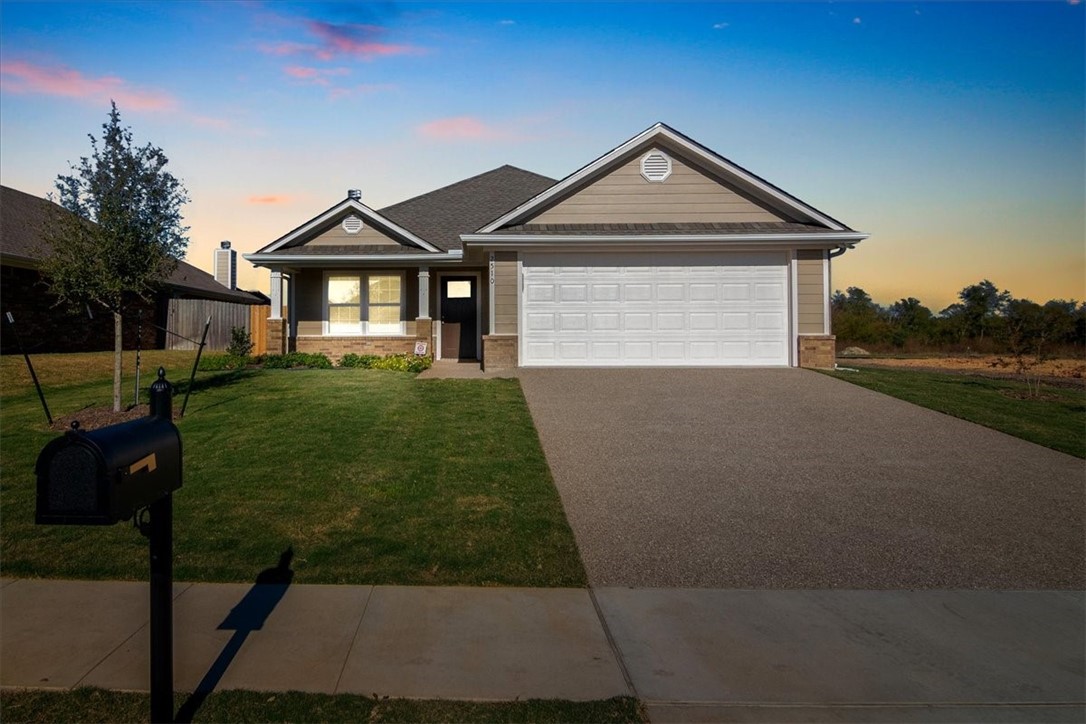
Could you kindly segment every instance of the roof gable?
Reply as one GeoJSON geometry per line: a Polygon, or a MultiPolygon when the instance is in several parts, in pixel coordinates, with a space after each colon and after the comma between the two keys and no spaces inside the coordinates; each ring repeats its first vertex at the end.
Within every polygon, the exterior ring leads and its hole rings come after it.
{"type": "Polygon", "coordinates": [[[790,222],[795,219],[752,199],[719,178],[713,177],[671,149],[657,143],[579,187],[574,186],[565,197],[526,218],[524,224],[581,224],[724,223],[790,222]],[[650,180],[643,172],[642,160],[652,158],[667,160],[667,178],[661,181],[650,180]]]}
{"type": "MultiPolygon", "coordinates": [[[[761,218],[735,218],[734,221],[780,221],[819,225],[832,230],[850,231],[845,225],[662,123],[657,123],[524,203],[479,229],[480,234],[492,233],[508,226],[522,225],[531,220],[542,221],[548,210],[555,209],[608,176],[637,161],[652,148],[660,148],[674,158],[681,159],[683,166],[713,180],[744,203],[746,214],[759,209],[768,215],[761,218]]],[[[701,219],[689,218],[682,221],[721,221],[717,219],[701,219]]]]}
{"type": "MultiPolygon", "coordinates": [[[[381,236],[402,246],[415,247],[420,251],[438,253],[443,251],[357,200],[349,197],[342,201],[254,253],[265,254],[288,248],[303,246],[317,239],[319,247],[321,241],[317,238],[325,235],[346,217],[353,214],[363,219],[364,225],[378,227],[381,236]]],[[[333,232],[334,240],[326,237],[325,241],[334,245],[361,244],[358,240],[346,241],[337,237],[333,232]]],[[[342,237],[350,238],[345,232],[342,237]]]]}

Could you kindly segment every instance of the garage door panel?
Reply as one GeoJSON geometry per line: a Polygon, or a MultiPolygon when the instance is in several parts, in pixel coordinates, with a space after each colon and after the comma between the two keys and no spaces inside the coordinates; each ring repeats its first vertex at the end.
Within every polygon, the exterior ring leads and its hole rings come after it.
{"type": "Polygon", "coordinates": [[[788,361],[787,326],[787,268],[784,254],[753,253],[693,252],[677,254],[523,254],[524,326],[521,363],[526,366],[595,365],[786,365],[788,361]]]}

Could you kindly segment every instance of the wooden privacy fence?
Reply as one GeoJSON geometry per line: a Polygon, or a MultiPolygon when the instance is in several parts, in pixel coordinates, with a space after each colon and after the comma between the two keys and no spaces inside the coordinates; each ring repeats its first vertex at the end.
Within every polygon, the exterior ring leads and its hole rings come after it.
{"type": "Polygon", "coordinates": [[[231,342],[231,328],[238,327],[246,329],[254,339],[254,354],[262,353],[262,349],[257,348],[254,330],[258,329],[266,341],[266,328],[263,324],[255,326],[251,321],[259,316],[267,317],[268,309],[267,305],[250,305],[202,299],[170,299],[168,307],[167,328],[175,334],[167,336],[165,348],[175,350],[195,350],[201,337],[206,320],[211,316],[211,322],[208,332],[206,350],[225,350],[231,342]],[[192,342],[174,335],[181,335],[196,342],[192,342]]]}

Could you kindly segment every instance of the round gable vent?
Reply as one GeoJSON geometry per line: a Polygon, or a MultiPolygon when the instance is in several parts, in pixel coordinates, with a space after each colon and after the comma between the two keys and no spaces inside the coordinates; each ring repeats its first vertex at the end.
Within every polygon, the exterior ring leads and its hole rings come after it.
{"type": "Polygon", "coordinates": [[[647,180],[653,182],[661,182],[667,179],[672,173],[672,162],[670,158],[660,150],[652,150],[641,158],[641,174],[647,180]]]}
{"type": "Polygon", "coordinates": [[[351,234],[357,234],[362,230],[364,225],[362,219],[353,214],[346,217],[343,221],[341,226],[346,233],[351,234]]]}

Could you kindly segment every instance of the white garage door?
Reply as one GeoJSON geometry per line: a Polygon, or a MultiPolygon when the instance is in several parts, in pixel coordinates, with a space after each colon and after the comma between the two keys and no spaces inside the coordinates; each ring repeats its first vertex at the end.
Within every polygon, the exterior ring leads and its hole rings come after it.
{"type": "Polygon", "coordinates": [[[787,258],[781,253],[689,252],[685,253],[522,253],[524,279],[521,304],[521,362],[522,366],[658,366],[788,365],[787,282],[787,258]]]}

